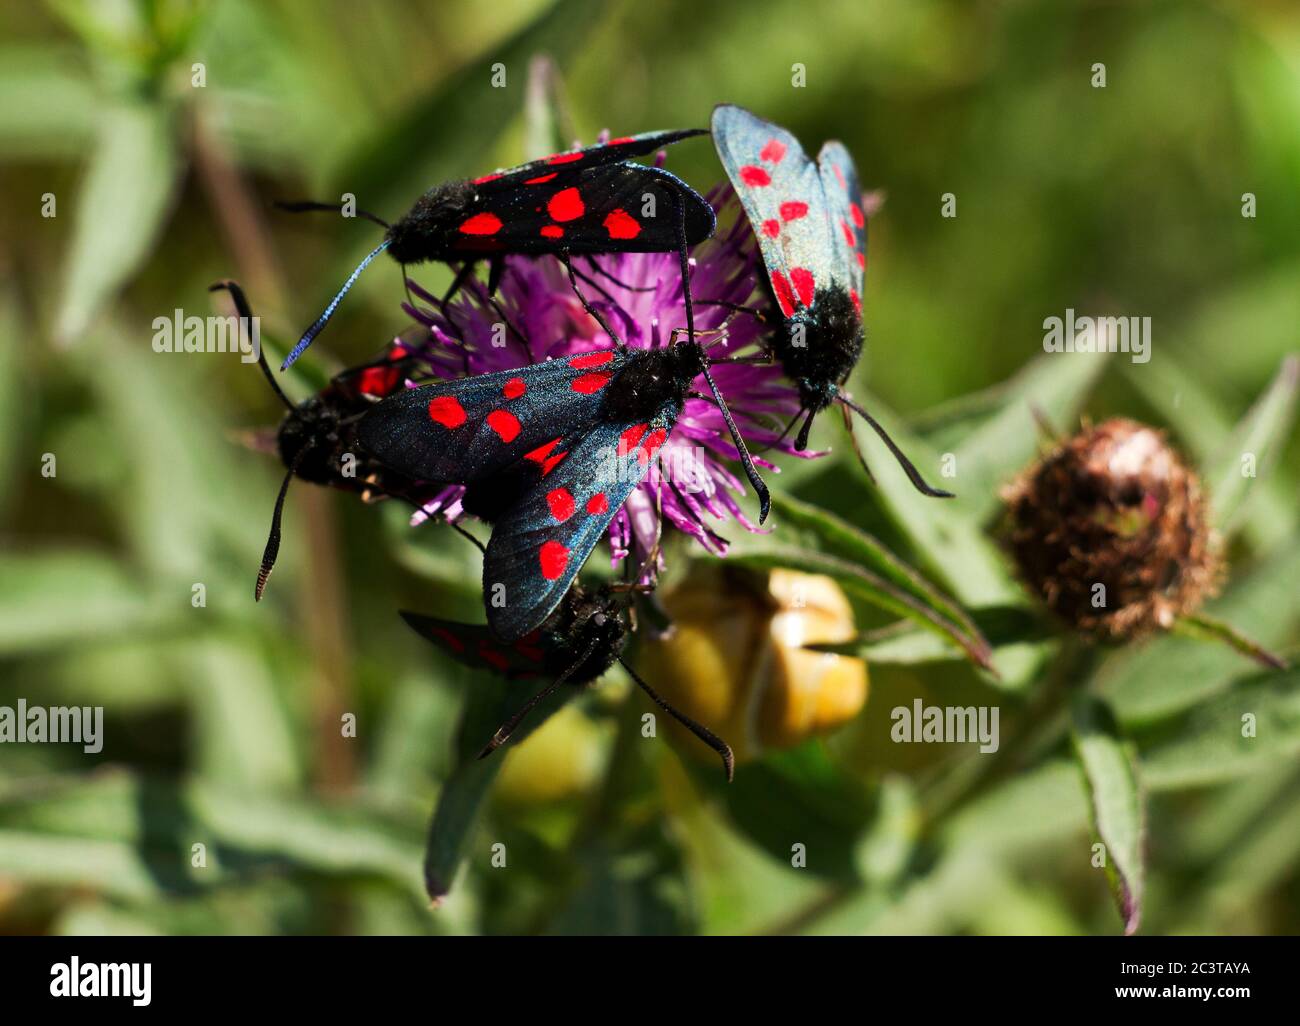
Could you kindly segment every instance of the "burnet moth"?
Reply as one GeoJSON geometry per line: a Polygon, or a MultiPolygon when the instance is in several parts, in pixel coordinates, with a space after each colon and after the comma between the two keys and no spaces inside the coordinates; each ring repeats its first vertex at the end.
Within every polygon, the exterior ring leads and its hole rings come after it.
{"type": "Polygon", "coordinates": [[[539,627],[561,601],[582,564],[632,491],[641,483],[690,396],[713,400],[722,414],[747,475],[760,500],[760,523],[769,513],[770,498],[709,371],[709,357],[704,347],[689,337],[679,343],[653,349],[631,349],[622,344],[519,368],[422,385],[383,400],[362,417],[357,434],[366,451],[386,467],[411,480],[467,485],[464,508],[495,524],[484,554],[483,586],[489,626],[500,640],[512,644],[539,627]],[[692,391],[694,380],[702,375],[712,396],[692,391]]]}
{"type": "MultiPolygon", "coordinates": [[[[711,205],[683,181],[664,169],[635,163],[630,159],[704,132],[702,128],[646,133],[559,154],[474,179],[446,182],[427,191],[402,218],[390,225],[371,214],[363,215],[387,227],[383,241],[363,259],[283,362],[282,369],[291,366],[324,327],[342,299],[371,261],[385,250],[403,266],[431,260],[460,265],[444,305],[482,259],[489,262],[489,294],[495,294],[507,254],[556,255],[567,263],[574,278],[570,256],[625,252],[680,252],[685,266],[686,248],[711,236],[717,223],[711,205]]],[[[336,204],[290,203],[279,205],[289,210],[338,209],[336,204]]],[[[593,312],[574,281],[575,289],[589,312],[593,312]]]]}
{"type": "MultiPolygon", "coordinates": [[[[849,410],[859,415],[876,431],[920,493],[949,499],[953,494],[930,486],[876,420],[841,388],[861,355],[863,334],[862,289],[866,263],[867,231],[860,184],[852,158],[841,142],[825,142],[814,165],[792,134],[738,106],[725,104],[715,107],[710,124],[716,150],[755,232],[766,269],[770,294],[781,314],[772,343],[773,353],[800,391],[803,422],[796,437],[795,449],[804,450],[815,415],[838,402],[853,439],[849,410]]],[[[871,475],[859,450],[858,457],[871,475]]]]}
{"type": "Polygon", "coordinates": [[[600,679],[617,661],[658,707],[676,719],[721,756],[728,781],[734,775],[734,756],[729,745],[708,729],[674,708],[622,658],[629,637],[622,610],[609,585],[591,593],[575,583],[540,626],[512,643],[502,645],[488,627],[443,620],[406,611],[400,614],[413,629],[460,663],[479,669],[488,669],[512,679],[547,677],[552,679],[496,731],[478,757],[485,758],[507,741],[524,718],[538,705],[566,683],[580,687],[600,679]]]}
{"type": "MultiPolygon", "coordinates": [[[[417,360],[400,342],[394,342],[377,360],[341,371],[318,393],[298,404],[289,399],[276,381],[259,346],[258,363],[272,389],[287,411],[277,430],[276,449],[287,470],[273,509],[272,522],[255,586],[255,600],[260,600],[280,549],[282,513],[290,483],[296,477],[309,482],[358,493],[365,502],[396,496],[418,507],[419,484],[368,458],[357,439],[357,425],[362,414],[382,398],[400,390],[417,360]]],[[[244,324],[252,324],[253,314],[241,287],[231,280],[210,285],[210,291],[228,291],[244,324]]]]}

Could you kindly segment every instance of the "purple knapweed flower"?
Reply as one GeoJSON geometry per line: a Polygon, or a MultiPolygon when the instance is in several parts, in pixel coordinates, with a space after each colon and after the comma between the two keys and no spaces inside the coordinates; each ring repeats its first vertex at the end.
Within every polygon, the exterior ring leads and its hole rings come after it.
{"type": "MultiPolygon", "coordinates": [[[[507,256],[497,296],[489,297],[484,283],[472,278],[443,315],[435,298],[412,281],[409,288],[418,301],[402,305],[423,330],[423,338],[406,331],[400,338],[428,364],[432,376],[448,379],[503,370],[611,346],[611,340],[574,294],[563,266],[556,258],[507,256]]],[[[801,409],[798,391],[784,376],[780,364],[768,360],[760,340],[769,327],[734,307],[768,305],[757,288],[761,266],[755,237],[729,186],[716,188],[708,199],[728,226],[690,251],[695,327],[714,362],[710,371],[759,467],[776,469],[762,453],[774,451],[810,459],[821,453],[796,452],[785,428],[801,409]]],[[[643,565],[660,550],[657,544],[663,522],[685,533],[715,554],[725,555],[728,542],[714,529],[730,519],[758,532],[738,501],[745,491],[737,453],[720,412],[710,401],[689,397],[668,441],[659,452],[659,471],[649,474],[611,521],[608,536],[615,563],[631,554],[648,578],[656,567],[643,565]]],[[[677,252],[603,255],[574,261],[585,297],[629,347],[644,348],[670,344],[674,330],[685,328],[685,306],[677,252]]],[[[461,516],[462,486],[442,488],[412,520],[415,524],[435,515],[454,521],[461,516]]],[[[708,394],[702,376],[696,388],[708,394]]]]}

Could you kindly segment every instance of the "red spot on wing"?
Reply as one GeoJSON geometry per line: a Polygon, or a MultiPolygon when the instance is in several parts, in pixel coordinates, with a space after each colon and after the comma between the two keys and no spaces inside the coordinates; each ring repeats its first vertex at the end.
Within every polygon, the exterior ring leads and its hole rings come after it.
{"type": "Polygon", "coordinates": [[[567,452],[562,452],[552,455],[552,452],[561,440],[557,438],[525,454],[524,458],[537,463],[541,466],[541,476],[544,477],[567,456],[567,452]]]}
{"type": "Polygon", "coordinates": [[[551,513],[557,522],[562,522],[568,519],[573,513],[575,509],[575,501],[573,495],[565,488],[559,487],[547,493],[546,500],[551,513]]]}
{"type": "Polygon", "coordinates": [[[570,386],[573,391],[583,394],[593,394],[605,386],[612,376],[612,372],[606,371],[595,371],[580,376],[572,381],[570,386]]]}
{"type": "Polygon", "coordinates": [[[786,145],[776,138],[771,138],[763,147],[759,155],[762,160],[775,164],[780,162],[783,158],[787,150],[786,145]]]}
{"type": "Polygon", "coordinates": [[[539,552],[539,561],[542,574],[547,580],[556,580],[562,575],[567,565],[569,554],[569,549],[559,542],[554,540],[548,540],[541,545],[539,552]]]}
{"type": "Polygon", "coordinates": [[[772,238],[778,237],[780,233],[780,222],[775,219],[768,219],[763,222],[762,228],[765,234],[772,238]]]}
{"type": "Polygon", "coordinates": [[[635,138],[631,136],[625,136],[611,139],[607,145],[617,145],[635,142],[635,138]]]}
{"type": "Polygon", "coordinates": [[[492,173],[480,177],[473,180],[472,184],[482,184],[496,180],[503,176],[499,173],[492,173]]]}
{"type": "Polygon", "coordinates": [[[589,498],[585,507],[588,514],[595,515],[601,515],[608,511],[609,506],[607,496],[602,492],[598,492],[589,498]]]}
{"type": "Polygon", "coordinates": [[[866,265],[866,256],[860,249],[856,253],[857,261],[861,269],[865,271],[866,265]]]}
{"type": "Polygon", "coordinates": [[[625,457],[632,449],[636,447],[648,429],[648,424],[643,423],[629,427],[622,432],[616,449],[618,457],[625,457]]]}
{"type": "Polygon", "coordinates": [[[863,228],[865,221],[863,212],[859,204],[855,203],[850,203],[850,215],[856,227],[863,228]]]}
{"type": "Polygon", "coordinates": [[[797,293],[799,301],[805,308],[812,305],[815,289],[815,282],[813,274],[805,268],[792,268],[790,272],[790,279],[797,293]]]}
{"type": "Polygon", "coordinates": [[[544,652],[539,648],[533,645],[520,641],[514,647],[517,652],[527,659],[533,662],[541,662],[544,658],[544,652]]]}
{"type": "Polygon", "coordinates": [[[464,234],[484,236],[493,235],[501,229],[502,221],[496,215],[489,212],[482,212],[467,219],[460,227],[460,232],[464,234]]]}
{"type": "Polygon", "coordinates": [[[644,466],[652,460],[667,438],[668,432],[662,428],[657,428],[646,437],[637,453],[638,462],[644,466]]]}
{"type": "Polygon", "coordinates": [[[481,642],[478,649],[478,656],[499,671],[504,673],[509,667],[509,659],[501,652],[493,648],[486,642],[481,642]]]}
{"type": "Polygon", "coordinates": [[[841,227],[847,244],[851,247],[856,246],[856,238],[847,221],[841,219],[841,227]]]}
{"type": "Polygon", "coordinates": [[[430,628],[430,632],[440,640],[451,651],[458,654],[463,653],[465,648],[463,641],[453,633],[445,628],[435,626],[430,628]]]}
{"type": "Polygon", "coordinates": [[[503,387],[503,395],[508,399],[515,399],[525,394],[526,390],[526,382],[520,377],[511,377],[503,387]]]}
{"type": "Polygon", "coordinates": [[[860,296],[856,289],[851,289],[850,291],[851,299],[857,312],[861,317],[862,309],[862,305],[860,296]]]}
{"type": "Polygon", "coordinates": [[[808,213],[808,206],[805,202],[799,201],[788,201],[780,205],[779,209],[780,215],[782,220],[787,222],[803,218],[808,213]]]}
{"type": "Polygon", "coordinates": [[[359,391],[363,394],[374,396],[386,396],[392,392],[400,380],[400,374],[397,367],[390,366],[367,367],[361,374],[358,386],[359,391]]]}
{"type": "Polygon", "coordinates": [[[841,188],[847,189],[847,185],[844,174],[838,164],[832,164],[833,171],[841,188]]]}
{"type": "Polygon", "coordinates": [[[545,162],[549,165],[563,164],[570,163],[581,160],[585,154],[581,151],[558,154],[546,158],[545,162]]]}
{"type": "Polygon", "coordinates": [[[753,187],[762,187],[770,184],[771,178],[767,171],[760,167],[753,165],[745,165],[740,168],[739,173],[744,184],[753,187]]]}
{"type": "Polygon", "coordinates": [[[771,279],[774,293],[783,316],[788,317],[794,312],[794,296],[790,283],[781,271],[771,271],[771,279]]]}
{"type": "Polygon", "coordinates": [[[612,239],[633,239],[641,232],[641,225],[637,220],[620,208],[616,208],[605,217],[603,224],[612,239]]]}
{"type": "Polygon", "coordinates": [[[517,417],[508,411],[501,409],[490,412],[486,419],[487,424],[498,436],[503,443],[510,443],[517,437],[522,427],[517,417]]]}
{"type": "Polygon", "coordinates": [[[573,220],[582,216],[585,211],[585,207],[577,187],[571,187],[559,191],[548,200],[547,209],[553,220],[561,222],[573,220]]]}
{"type": "Polygon", "coordinates": [[[431,400],[428,407],[429,416],[433,420],[450,429],[456,428],[464,424],[467,418],[464,408],[454,396],[447,395],[437,397],[431,400]]]}
{"type": "Polygon", "coordinates": [[[595,351],[573,357],[569,362],[570,366],[576,369],[589,369],[605,365],[613,360],[613,352],[605,350],[606,351],[595,351]]]}
{"type": "Polygon", "coordinates": [[[558,176],[558,171],[525,180],[523,184],[527,185],[542,184],[550,181],[554,179],[558,176]]]}
{"type": "Polygon", "coordinates": [[[564,237],[564,230],[561,226],[555,225],[546,225],[540,228],[540,235],[546,238],[557,239],[564,237]]]}

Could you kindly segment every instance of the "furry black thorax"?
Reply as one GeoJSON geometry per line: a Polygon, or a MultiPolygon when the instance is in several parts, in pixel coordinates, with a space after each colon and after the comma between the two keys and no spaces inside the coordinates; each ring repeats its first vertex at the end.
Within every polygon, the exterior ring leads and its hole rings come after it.
{"type": "Polygon", "coordinates": [[[430,190],[420,197],[408,212],[387,230],[388,253],[401,264],[414,264],[424,261],[445,259],[453,240],[464,241],[457,231],[472,209],[477,198],[477,189],[471,182],[464,180],[446,182],[430,190]]]}
{"type": "Polygon", "coordinates": [[[707,366],[707,358],[702,347],[695,343],[686,342],[659,349],[630,351],[627,365],[610,384],[604,396],[602,408],[604,417],[611,421],[649,421],[666,402],[675,401],[680,408],[694,380],[707,366]]]}
{"type": "Polygon", "coordinates": [[[566,595],[564,600],[542,625],[542,632],[553,632],[566,640],[548,655],[547,669],[556,674],[564,672],[590,648],[591,653],[569,677],[571,683],[580,685],[596,680],[608,670],[622,653],[627,643],[627,629],[616,603],[605,589],[591,593],[575,584],[566,595]]]}
{"type": "Polygon", "coordinates": [[[799,309],[781,322],[774,336],[773,348],[787,375],[799,389],[803,408],[814,413],[826,408],[834,399],[860,357],[862,346],[863,322],[850,296],[842,286],[834,285],[816,290],[811,308],[799,309]]]}

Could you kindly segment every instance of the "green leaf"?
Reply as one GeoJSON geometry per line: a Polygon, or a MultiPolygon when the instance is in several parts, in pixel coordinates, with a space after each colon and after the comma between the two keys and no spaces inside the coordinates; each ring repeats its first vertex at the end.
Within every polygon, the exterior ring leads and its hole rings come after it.
{"type": "Polygon", "coordinates": [[[40,47],[29,40],[20,45],[0,48],[0,141],[7,160],[25,159],[34,160],[80,156],[93,138],[97,100],[93,87],[76,52],[69,48],[40,47]]]}
{"type": "Polygon", "coordinates": [[[100,309],[134,276],[153,246],[178,189],[181,163],[174,134],[171,112],[160,105],[129,104],[110,108],[102,116],[99,140],[73,206],[74,228],[63,277],[64,294],[55,335],[65,346],[85,332],[100,309]]]}
{"type": "Polygon", "coordinates": [[[607,7],[599,0],[570,0],[553,4],[510,39],[493,49],[489,58],[473,60],[440,82],[434,90],[414,102],[404,114],[390,119],[358,145],[337,179],[338,191],[350,191],[365,199],[364,205],[383,210],[404,210],[432,184],[470,174],[486,159],[496,135],[484,126],[504,126],[521,113],[520,90],[524,84],[530,57],[546,53],[560,66],[581,47],[588,34],[599,24],[607,7]],[[491,64],[505,65],[506,88],[493,88],[491,64]]]}
{"type": "Polygon", "coordinates": [[[1145,873],[1144,856],[1146,823],[1145,800],[1131,744],[1121,737],[1112,713],[1103,703],[1089,696],[1081,696],[1073,705],[1073,748],[1086,782],[1094,837],[1104,845],[1105,868],[1127,935],[1134,933],[1140,924],[1145,873]]]}
{"type": "MultiPolygon", "coordinates": [[[[872,664],[916,665],[965,658],[964,654],[939,635],[920,629],[911,621],[901,620],[846,643],[809,645],[815,649],[860,657],[872,664]]],[[[970,615],[975,625],[994,650],[1006,646],[1046,640],[1054,636],[1052,626],[1035,610],[1012,606],[998,606],[970,610],[970,615]]]]}
{"type": "Polygon", "coordinates": [[[1243,457],[1250,456],[1253,462],[1253,475],[1263,474],[1272,468],[1280,451],[1290,439],[1295,420],[1296,401],[1300,386],[1300,357],[1291,356],[1284,361],[1273,381],[1234,429],[1217,459],[1207,467],[1206,478],[1210,485],[1212,507],[1216,522],[1225,535],[1230,535],[1242,522],[1247,500],[1257,477],[1244,474],[1243,457]]]}
{"type": "MultiPolygon", "coordinates": [[[[1240,473],[1240,448],[1224,450],[1224,438],[1235,430],[1224,401],[1206,387],[1177,361],[1156,361],[1145,365],[1130,366],[1126,373],[1127,379],[1173,429],[1192,463],[1209,471],[1204,478],[1211,484],[1217,484],[1222,474],[1235,468],[1240,473]]],[[[1277,465],[1271,474],[1251,480],[1250,503],[1239,507],[1239,519],[1232,530],[1244,532],[1257,549],[1268,551],[1295,532],[1298,523],[1296,505],[1291,497],[1296,487],[1283,466],[1277,465]]],[[[1218,516],[1220,502],[1212,491],[1210,495],[1211,510],[1218,516]]]]}
{"type": "Polygon", "coordinates": [[[1011,580],[1001,554],[962,504],[961,466],[956,481],[939,480],[940,456],[905,429],[903,423],[875,399],[867,396],[862,404],[885,427],[902,450],[909,456],[924,475],[939,485],[951,484],[957,500],[936,499],[918,493],[895,461],[859,424],[854,430],[863,431],[860,443],[877,479],[872,494],[911,543],[915,552],[960,601],[969,605],[993,605],[1014,603],[1022,599],[1018,586],[1011,580]]]}
{"type": "MultiPolygon", "coordinates": [[[[1105,699],[1127,728],[1172,716],[1224,690],[1249,667],[1240,654],[1227,646],[1193,644],[1179,637],[1157,637],[1142,645],[1127,647],[1109,655],[1096,673],[1093,686],[1105,699]]],[[[1207,604],[1205,613],[1248,633],[1259,644],[1273,650],[1291,640],[1300,615],[1294,604],[1295,583],[1300,574],[1300,547],[1285,541],[1278,550],[1266,555],[1251,572],[1238,578],[1224,596],[1207,604]]]]}
{"type": "Polygon", "coordinates": [[[743,563],[766,567],[779,566],[833,576],[852,594],[867,602],[914,621],[952,641],[978,666],[989,667],[990,648],[962,608],[868,534],[816,507],[777,493],[773,497],[773,509],[780,521],[771,534],[745,535],[736,541],[727,558],[743,563]]]}
{"type": "Polygon", "coordinates": [[[578,693],[577,687],[566,686],[535,707],[516,729],[506,747],[481,760],[478,756],[498,728],[519,710],[539,688],[536,682],[508,682],[484,673],[473,673],[458,733],[456,766],[442,789],[429,829],[424,860],[424,878],[428,897],[438,904],[449,892],[472,841],[472,834],[490,787],[511,747],[521,741],[578,693]]]}
{"type": "Polygon", "coordinates": [[[264,793],[290,793],[304,784],[292,723],[264,658],[260,658],[248,635],[225,638],[210,630],[202,641],[189,647],[184,660],[195,724],[192,744],[199,774],[230,789],[264,793]]]}
{"type": "Polygon", "coordinates": [[[1174,634],[1199,640],[1222,643],[1270,669],[1285,670],[1288,666],[1286,661],[1267,650],[1227,623],[1203,614],[1186,614],[1178,617],[1171,629],[1174,634]]]}
{"type": "Polygon", "coordinates": [[[141,631],[164,620],[160,608],[143,593],[135,577],[108,556],[89,550],[59,549],[55,550],[0,554],[0,654],[10,655],[50,649],[73,641],[103,637],[118,632],[141,631]]]}
{"type": "Polygon", "coordinates": [[[1036,457],[1045,440],[1033,411],[1041,410],[1056,431],[1072,433],[1087,397],[1109,364],[1109,356],[1093,353],[1054,353],[1041,355],[1007,382],[1001,394],[1002,407],[962,439],[955,449],[956,475],[952,490],[958,492],[954,504],[981,522],[992,516],[1000,507],[999,488],[1036,457]]]}
{"type": "Polygon", "coordinates": [[[788,751],[768,753],[763,759],[747,765],[730,785],[715,772],[700,774],[703,782],[725,806],[734,825],[774,858],[788,864],[794,843],[805,845],[808,871],[814,875],[849,880],[859,878],[858,841],[872,820],[873,804],[863,787],[834,764],[821,741],[812,741],[788,751]]]}
{"type": "Polygon", "coordinates": [[[1214,784],[1258,772],[1300,755],[1300,670],[1293,669],[1249,679],[1196,708],[1177,721],[1162,725],[1147,738],[1139,738],[1144,780],[1151,789],[1170,790],[1214,784]]]}

